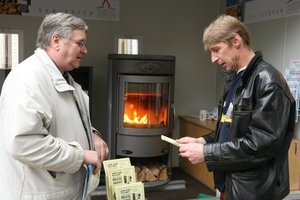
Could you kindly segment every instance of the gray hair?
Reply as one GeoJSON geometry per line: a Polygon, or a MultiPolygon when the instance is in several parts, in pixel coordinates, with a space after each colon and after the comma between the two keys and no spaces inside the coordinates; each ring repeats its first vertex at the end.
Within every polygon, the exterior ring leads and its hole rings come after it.
{"type": "Polygon", "coordinates": [[[39,28],[36,43],[36,47],[39,48],[45,49],[49,46],[50,40],[53,35],[56,35],[64,39],[69,39],[71,36],[73,31],[76,30],[82,30],[87,31],[88,27],[84,21],[80,18],[76,17],[73,15],[66,13],[58,12],[60,13],[55,13],[47,15],[43,20],[39,28]]]}
{"type": "Polygon", "coordinates": [[[251,38],[250,33],[245,25],[241,21],[236,18],[229,15],[221,15],[210,24],[205,30],[203,36],[203,44],[204,44],[206,50],[208,46],[216,44],[220,42],[224,42],[225,43],[231,45],[232,39],[235,33],[239,34],[244,42],[244,44],[250,48],[251,48],[251,38]]]}

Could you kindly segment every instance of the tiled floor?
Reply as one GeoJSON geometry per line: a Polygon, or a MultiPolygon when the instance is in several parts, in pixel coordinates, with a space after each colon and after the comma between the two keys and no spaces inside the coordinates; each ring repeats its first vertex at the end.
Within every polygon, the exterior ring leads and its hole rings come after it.
{"type": "Polygon", "coordinates": [[[300,190],[294,190],[296,191],[291,191],[289,195],[282,200],[300,200],[300,190]]]}

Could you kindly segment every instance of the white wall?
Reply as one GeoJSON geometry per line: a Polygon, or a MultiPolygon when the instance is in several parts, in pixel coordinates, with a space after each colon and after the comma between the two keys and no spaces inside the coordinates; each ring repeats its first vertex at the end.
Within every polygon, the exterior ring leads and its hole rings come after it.
{"type": "MultiPolygon", "coordinates": [[[[256,50],[262,50],[265,60],[272,64],[284,74],[285,68],[289,66],[290,60],[295,59],[300,59],[300,16],[294,16],[275,20],[262,22],[253,24],[249,24],[249,28],[252,33],[253,37],[253,45],[256,50]]],[[[296,131],[294,137],[300,138],[300,125],[299,121],[296,125],[296,131]]]]}

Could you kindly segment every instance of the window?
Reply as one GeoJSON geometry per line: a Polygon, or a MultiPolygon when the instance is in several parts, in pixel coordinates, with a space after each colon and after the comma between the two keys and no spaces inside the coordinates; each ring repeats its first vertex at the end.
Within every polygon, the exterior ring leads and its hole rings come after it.
{"type": "Polygon", "coordinates": [[[115,52],[119,54],[135,54],[133,55],[141,54],[142,50],[141,49],[142,44],[140,36],[122,35],[116,35],[115,38],[115,52]]]}
{"type": "Polygon", "coordinates": [[[13,66],[17,65],[22,58],[23,56],[23,44],[22,46],[23,36],[22,31],[18,30],[14,30],[0,29],[0,68],[10,68],[13,66]]]}

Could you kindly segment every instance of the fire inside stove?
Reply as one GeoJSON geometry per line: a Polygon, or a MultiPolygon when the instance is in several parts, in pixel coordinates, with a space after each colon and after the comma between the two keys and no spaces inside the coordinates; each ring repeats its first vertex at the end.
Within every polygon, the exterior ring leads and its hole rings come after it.
{"type": "Polygon", "coordinates": [[[167,102],[164,102],[163,94],[159,93],[146,92],[142,93],[128,92],[124,96],[124,127],[135,128],[148,128],[165,127],[167,126],[168,108],[167,102]]]}

